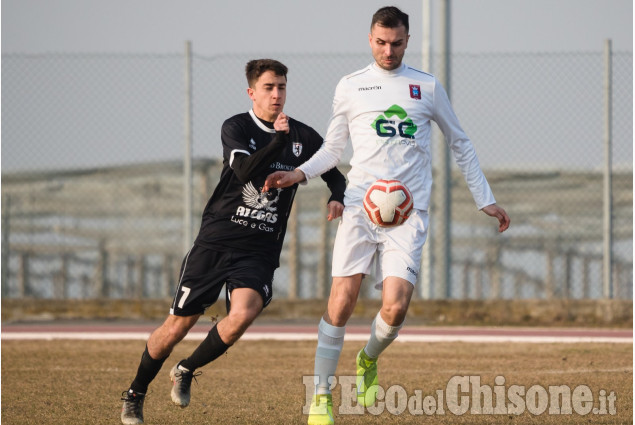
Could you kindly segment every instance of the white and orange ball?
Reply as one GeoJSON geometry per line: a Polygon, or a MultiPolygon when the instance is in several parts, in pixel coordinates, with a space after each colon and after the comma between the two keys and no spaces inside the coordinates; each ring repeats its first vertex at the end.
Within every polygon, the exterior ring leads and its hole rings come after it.
{"type": "Polygon", "coordinates": [[[387,180],[381,179],[374,182],[368,189],[364,197],[364,207],[371,221],[375,224],[382,227],[390,227],[399,225],[406,221],[413,207],[413,201],[411,193],[403,183],[397,180],[387,180]]]}

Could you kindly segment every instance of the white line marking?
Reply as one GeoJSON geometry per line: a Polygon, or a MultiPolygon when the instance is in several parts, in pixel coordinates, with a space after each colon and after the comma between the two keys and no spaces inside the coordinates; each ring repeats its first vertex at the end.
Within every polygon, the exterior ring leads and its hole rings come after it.
{"type": "MultiPolygon", "coordinates": [[[[498,336],[490,335],[423,335],[405,334],[398,337],[396,341],[401,342],[457,342],[490,343],[515,342],[526,343],[624,343],[633,344],[633,337],[577,336],[532,336],[502,335],[498,336]]],[[[4,332],[0,335],[2,340],[53,340],[62,339],[85,340],[147,340],[150,334],[149,332],[21,332],[4,332]]],[[[317,333],[306,333],[246,332],[240,340],[267,340],[290,341],[317,340],[317,333]]],[[[370,335],[361,333],[352,333],[345,336],[345,341],[366,341],[370,335]]],[[[186,340],[202,340],[207,336],[207,332],[192,332],[185,337],[186,340]]]]}

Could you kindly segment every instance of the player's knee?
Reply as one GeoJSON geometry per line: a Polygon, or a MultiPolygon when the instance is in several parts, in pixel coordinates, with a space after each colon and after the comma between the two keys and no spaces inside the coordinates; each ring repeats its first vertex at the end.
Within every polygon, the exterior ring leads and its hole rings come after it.
{"type": "Polygon", "coordinates": [[[181,341],[187,334],[190,328],[185,323],[177,322],[170,325],[167,330],[167,340],[173,345],[181,341]]]}
{"type": "Polygon", "coordinates": [[[389,303],[384,303],[381,310],[382,316],[388,325],[397,326],[401,324],[405,319],[407,313],[408,307],[408,303],[404,301],[397,301],[389,303]]]}
{"type": "Polygon", "coordinates": [[[235,330],[239,332],[244,332],[247,328],[256,318],[260,314],[260,309],[252,307],[233,308],[230,310],[229,317],[231,322],[234,326],[235,330]]]}
{"type": "Polygon", "coordinates": [[[350,297],[343,296],[339,296],[329,300],[328,314],[329,318],[333,325],[338,326],[343,326],[351,316],[354,309],[357,300],[350,297]]]}
{"type": "Polygon", "coordinates": [[[229,345],[231,345],[239,339],[248,328],[258,315],[260,311],[259,309],[251,308],[236,308],[232,307],[228,316],[219,323],[219,334],[224,342],[229,345]]]}

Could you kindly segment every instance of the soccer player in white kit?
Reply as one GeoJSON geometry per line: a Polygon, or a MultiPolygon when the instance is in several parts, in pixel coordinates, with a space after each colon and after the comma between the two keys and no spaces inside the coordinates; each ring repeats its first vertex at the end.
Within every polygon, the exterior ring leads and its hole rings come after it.
{"type": "Polygon", "coordinates": [[[500,233],[509,227],[510,219],[505,210],[497,205],[489,185],[481,169],[472,143],[461,127],[444,89],[434,76],[407,66],[402,61],[408,42],[408,16],[395,7],[383,7],[373,15],[369,40],[375,62],[363,69],[343,77],[336,87],[331,118],[323,146],[311,159],[290,172],[276,172],[268,176],[264,187],[284,187],[318,176],[338,163],[350,136],[353,152],[344,202],[345,207],[334,245],[332,273],[333,281],[326,312],[320,322],[315,360],[315,374],[318,380],[309,415],[308,424],[333,424],[332,403],[328,378],[334,376],[343,344],[346,323],[352,313],[358,297],[363,276],[376,272],[382,279],[382,307],[372,323],[370,340],[357,356],[357,397],[360,404],[370,406],[375,403],[377,388],[377,358],[396,337],[403,324],[419,271],[421,254],[428,230],[428,212],[432,182],[432,170],[430,148],[431,121],[435,121],[443,133],[479,210],[498,219],[500,233]],[[414,208],[408,220],[399,226],[386,228],[371,223],[363,207],[363,198],[368,187],[377,179],[398,179],[412,192],[414,208]],[[372,259],[377,255],[377,270],[371,270],[372,259]]]}

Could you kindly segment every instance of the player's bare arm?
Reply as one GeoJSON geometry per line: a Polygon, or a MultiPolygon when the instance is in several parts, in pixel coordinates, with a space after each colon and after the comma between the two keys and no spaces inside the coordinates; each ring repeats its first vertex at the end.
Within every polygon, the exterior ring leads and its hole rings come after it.
{"type": "Polygon", "coordinates": [[[295,170],[291,171],[277,171],[267,176],[262,191],[265,192],[273,188],[284,188],[292,186],[292,185],[306,180],[306,178],[304,174],[301,170],[296,168],[295,170]]]}
{"type": "Polygon", "coordinates": [[[499,232],[503,232],[508,229],[511,221],[509,216],[503,208],[495,204],[492,204],[482,208],[482,211],[489,216],[497,218],[499,222],[499,232]]]}

